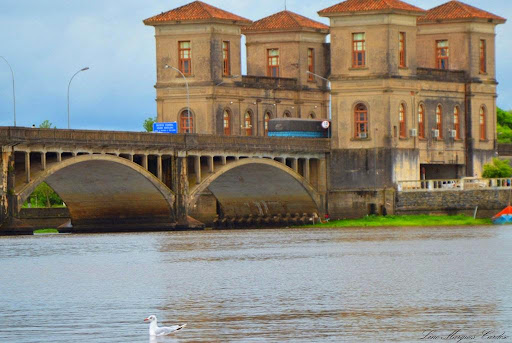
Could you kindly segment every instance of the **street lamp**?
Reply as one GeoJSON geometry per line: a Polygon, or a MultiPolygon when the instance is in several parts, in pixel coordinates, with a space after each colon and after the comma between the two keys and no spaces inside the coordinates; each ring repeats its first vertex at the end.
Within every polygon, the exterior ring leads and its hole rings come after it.
{"type": "MultiPolygon", "coordinates": [[[[306,71],[307,74],[311,74],[312,75],[328,82],[329,84],[329,89],[330,87],[330,80],[317,74],[313,73],[309,71],[306,71]]],[[[329,118],[331,121],[331,94],[329,94],[329,118]]]]}
{"type": "Polygon", "coordinates": [[[184,74],[178,69],[174,67],[170,66],[166,64],[164,67],[164,69],[172,69],[178,72],[182,76],[184,80],[186,85],[187,97],[187,115],[190,119],[191,116],[190,107],[190,102],[189,89],[188,82],[184,74]]]}
{"type": "Polygon", "coordinates": [[[16,112],[15,93],[15,87],[14,74],[12,69],[8,61],[2,56],[0,56],[0,58],[4,60],[6,62],[10,69],[12,78],[13,90],[13,106],[14,122],[14,126],[16,126],[16,112]]]}
{"type": "Polygon", "coordinates": [[[77,71],[71,78],[68,85],[67,97],[67,101],[68,119],[68,129],[70,129],[70,99],[69,101],[70,86],[73,79],[77,74],[83,71],[89,70],[89,67],[85,67],[77,71]]]}

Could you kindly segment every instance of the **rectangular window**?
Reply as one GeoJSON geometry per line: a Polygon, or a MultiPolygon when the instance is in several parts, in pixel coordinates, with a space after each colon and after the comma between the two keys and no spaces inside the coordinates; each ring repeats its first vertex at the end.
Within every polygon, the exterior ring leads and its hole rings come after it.
{"type": "Polygon", "coordinates": [[[191,46],[190,41],[180,41],[179,44],[179,70],[185,75],[191,75],[192,71],[191,60],[191,46]]]}
{"type": "Polygon", "coordinates": [[[225,76],[229,76],[231,71],[230,70],[230,43],[227,41],[223,41],[223,75],[225,76]]]}
{"type": "Polygon", "coordinates": [[[436,61],[437,69],[442,69],[446,70],[449,69],[449,45],[447,40],[438,40],[440,41],[436,41],[436,45],[437,59],[436,61]]]}
{"type": "MultiPolygon", "coordinates": [[[[314,73],[315,72],[314,65],[314,49],[310,48],[308,48],[308,70],[310,73],[314,73]]],[[[314,75],[312,74],[308,74],[308,80],[310,81],[314,81],[314,75]]]]}
{"type": "Polygon", "coordinates": [[[400,32],[399,35],[399,66],[403,68],[407,67],[406,66],[406,33],[404,32],[400,32]]]}
{"type": "Polygon", "coordinates": [[[355,138],[368,138],[368,114],[367,107],[363,104],[358,104],[355,109],[354,113],[355,117],[354,124],[355,122],[355,138]]]}
{"type": "Polygon", "coordinates": [[[486,72],[486,41],[484,40],[480,40],[480,72],[481,74],[485,74],[486,72]]]}
{"type": "Polygon", "coordinates": [[[279,77],[279,49],[268,49],[267,52],[267,76],[272,77],[279,77]]]}
{"type": "Polygon", "coordinates": [[[353,33],[353,62],[352,67],[355,68],[363,68],[366,66],[365,59],[365,52],[366,48],[365,37],[365,33],[353,33]]]}

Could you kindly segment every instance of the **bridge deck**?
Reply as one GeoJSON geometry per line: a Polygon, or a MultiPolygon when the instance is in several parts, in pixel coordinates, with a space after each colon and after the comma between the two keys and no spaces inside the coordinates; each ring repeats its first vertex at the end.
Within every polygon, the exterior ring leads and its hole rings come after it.
{"type": "Polygon", "coordinates": [[[260,151],[274,151],[296,153],[327,153],[330,148],[330,139],[306,139],[302,138],[272,137],[256,137],[226,136],[191,134],[161,134],[141,132],[81,130],[45,129],[14,127],[0,127],[0,145],[37,145],[66,146],[73,145],[91,147],[125,148],[169,150],[175,149],[183,151],[201,150],[206,151],[230,150],[253,152],[260,151]]]}

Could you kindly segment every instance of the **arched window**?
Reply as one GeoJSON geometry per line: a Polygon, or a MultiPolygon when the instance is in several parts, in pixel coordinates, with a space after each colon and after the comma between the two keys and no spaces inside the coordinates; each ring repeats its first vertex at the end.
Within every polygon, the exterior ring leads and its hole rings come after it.
{"type": "Polygon", "coordinates": [[[424,137],[425,139],[425,109],[423,104],[420,104],[418,110],[418,137],[423,139],[424,137]]]}
{"type": "Polygon", "coordinates": [[[455,106],[454,111],[454,125],[455,135],[455,139],[459,140],[460,138],[460,110],[458,106],[455,106]]]}
{"type": "Polygon", "coordinates": [[[486,138],[486,111],[483,105],[482,107],[481,105],[479,118],[480,128],[480,138],[481,140],[485,140],[486,138]]]}
{"type": "Polygon", "coordinates": [[[316,116],[314,112],[312,112],[308,115],[308,119],[314,119],[316,116]]]}
{"type": "Polygon", "coordinates": [[[269,122],[271,118],[271,114],[270,112],[266,112],[264,116],[264,135],[267,136],[268,136],[268,134],[269,122]]]}
{"type": "Polygon", "coordinates": [[[292,116],[290,112],[289,111],[285,111],[283,114],[283,117],[286,118],[291,118],[292,116]]]}
{"type": "Polygon", "coordinates": [[[183,133],[192,133],[193,131],[193,119],[191,113],[187,110],[185,110],[181,112],[180,117],[180,132],[183,133]]]}
{"type": "Polygon", "coordinates": [[[354,119],[355,125],[355,138],[367,138],[368,132],[368,113],[367,108],[363,103],[362,105],[361,103],[356,105],[354,113],[355,121],[354,119]]]}
{"type": "Polygon", "coordinates": [[[223,119],[223,123],[224,135],[231,135],[231,115],[228,109],[224,110],[223,119]]]}
{"type": "Polygon", "coordinates": [[[248,110],[245,114],[244,119],[244,128],[246,136],[252,136],[252,115],[251,111],[248,110]]]}
{"type": "Polygon", "coordinates": [[[438,138],[441,139],[443,135],[442,128],[442,109],[441,105],[438,105],[436,109],[436,128],[438,131],[438,138]]]}
{"type": "Polygon", "coordinates": [[[406,138],[407,136],[406,130],[405,105],[402,103],[401,102],[399,109],[399,113],[400,131],[399,129],[400,138],[406,138]]]}

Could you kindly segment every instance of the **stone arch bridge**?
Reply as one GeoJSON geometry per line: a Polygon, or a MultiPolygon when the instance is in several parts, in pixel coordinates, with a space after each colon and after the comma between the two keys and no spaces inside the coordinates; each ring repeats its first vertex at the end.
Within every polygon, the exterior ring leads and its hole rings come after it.
{"type": "Polygon", "coordinates": [[[194,218],[203,223],[224,227],[298,223],[315,214],[323,215],[326,205],[326,157],[329,151],[328,139],[312,139],[222,136],[182,134],[175,135],[131,132],[44,129],[10,127],[0,127],[1,165],[0,184],[0,233],[8,231],[19,224],[18,218],[23,204],[39,183],[46,182],[61,196],[68,207],[72,230],[78,232],[102,231],[163,230],[190,228],[194,218]]]}

